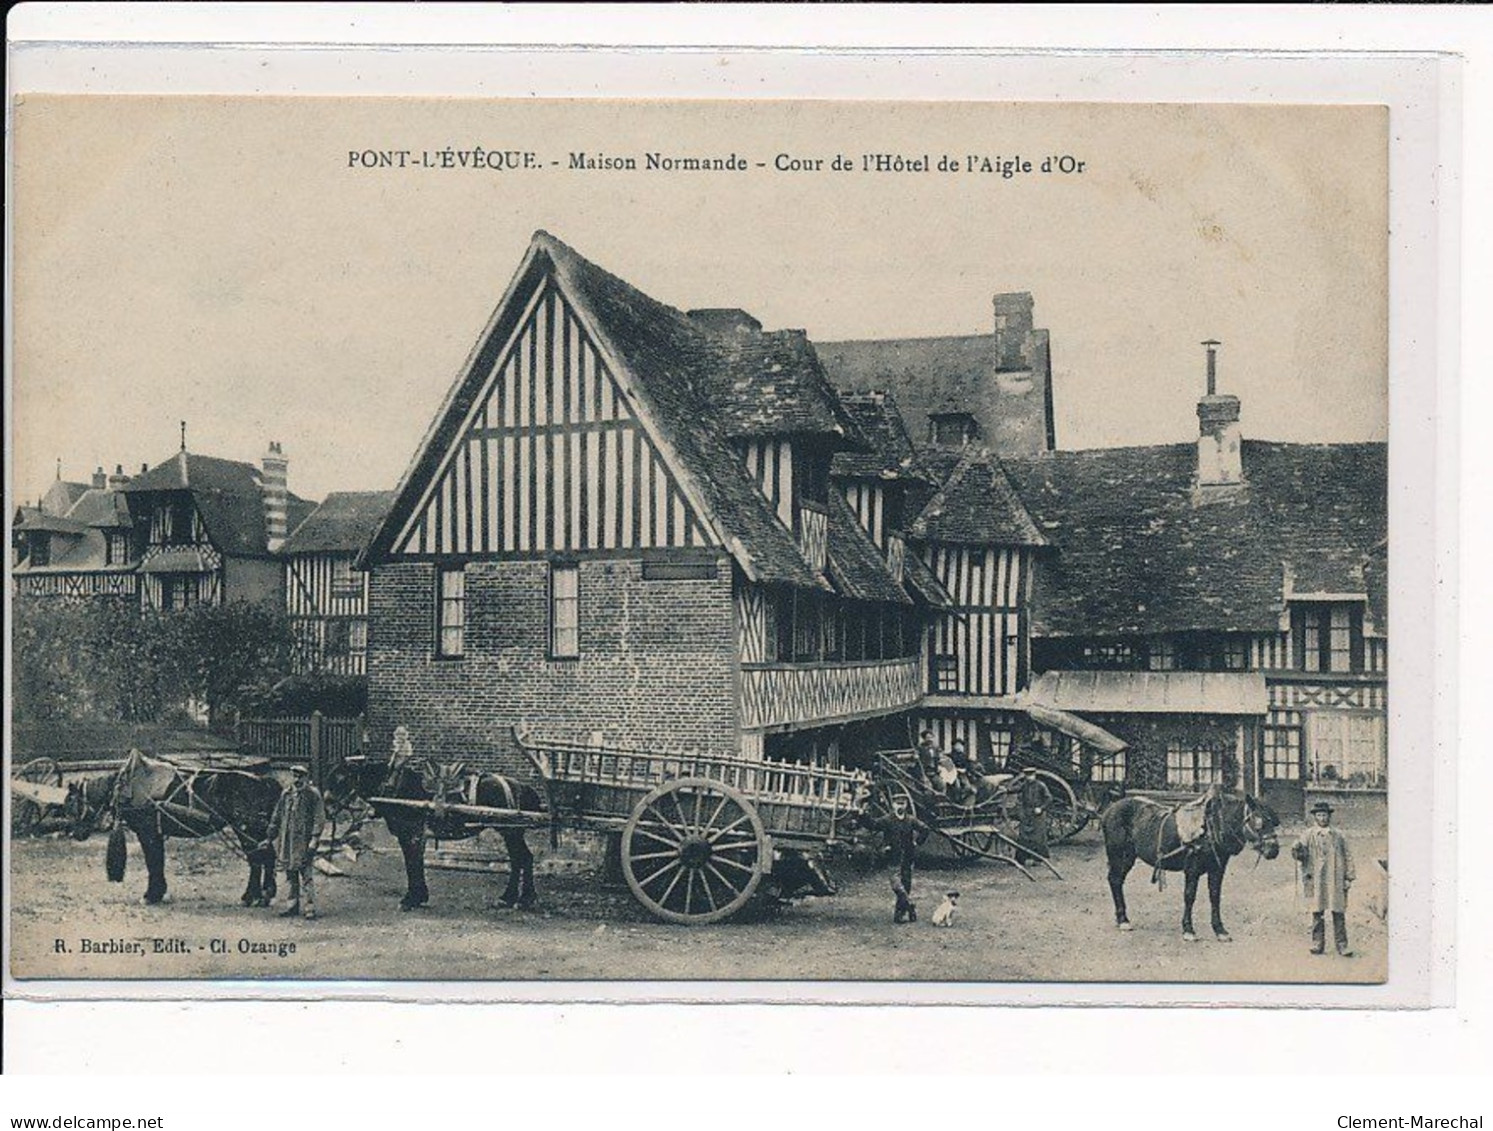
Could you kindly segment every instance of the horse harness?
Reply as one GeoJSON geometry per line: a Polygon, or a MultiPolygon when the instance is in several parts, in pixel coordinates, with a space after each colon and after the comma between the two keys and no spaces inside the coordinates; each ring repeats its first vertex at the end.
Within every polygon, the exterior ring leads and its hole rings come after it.
{"type": "MultiPolygon", "coordinates": [[[[189,837],[196,837],[218,832],[233,851],[247,861],[248,857],[241,844],[248,838],[235,824],[212,807],[195,788],[197,776],[201,771],[183,771],[177,766],[172,783],[165,796],[160,798],[147,798],[144,804],[129,808],[154,809],[157,835],[168,835],[164,822],[170,820],[180,833],[189,837]],[[198,810],[206,814],[209,819],[218,823],[219,828],[206,834],[199,832],[174,813],[171,809],[198,810]],[[185,795],[185,805],[176,799],[185,795]]],[[[117,781],[113,794],[116,822],[119,822],[123,806],[117,781]]],[[[257,776],[241,770],[224,769],[211,771],[220,774],[234,774],[257,780],[257,776]]]]}

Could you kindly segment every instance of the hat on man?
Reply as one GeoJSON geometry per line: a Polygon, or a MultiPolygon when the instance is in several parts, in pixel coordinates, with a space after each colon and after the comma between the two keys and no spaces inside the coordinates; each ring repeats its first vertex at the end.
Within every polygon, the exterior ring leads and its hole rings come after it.
{"type": "Polygon", "coordinates": [[[1318,801],[1311,807],[1310,812],[1313,815],[1320,813],[1331,815],[1333,811],[1332,806],[1325,801],[1318,801]]]}
{"type": "Polygon", "coordinates": [[[1024,775],[1029,775],[1034,776],[1036,773],[1036,767],[1029,765],[1024,767],[1021,772],[1024,775]]]}
{"type": "Polygon", "coordinates": [[[290,771],[293,775],[300,776],[309,776],[309,768],[303,764],[295,764],[290,767],[290,771]]]}

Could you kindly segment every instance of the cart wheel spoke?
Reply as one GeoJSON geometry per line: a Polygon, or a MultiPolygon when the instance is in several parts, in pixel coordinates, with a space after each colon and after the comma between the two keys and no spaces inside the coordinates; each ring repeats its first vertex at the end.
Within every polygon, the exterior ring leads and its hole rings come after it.
{"type": "Polygon", "coordinates": [[[635,862],[656,859],[677,859],[678,855],[677,850],[669,850],[667,851],[644,853],[633,853],[632,858],[635,862]]]}
{"type": "Polygon", "coordinates": [[[678,824],[665,816],[661,810],[653,806],[649,811],[650,819],[645,822],[651,829],[655,830],[655,835],[661,832],[669,843],[680,843],[687,834],[678,824]]]}
{"type": "Polygon", "coordinates": [[[717,854],[712,859],[712,863],[723,865],[733,868],[746,873],[750,873],[754,871],[752,867],[717,854]]]}
{"type": "Polygon", "coordinates": [[[661,825],[657,822],[639,822],[636,834],[663,843],[674,845],[681,843],[681,839],[671,826],[661,825]]]}
{"type": "Polygon", "coordinates": [[[718,830],[715,830],[709,838],[713,843],[718,841],[728,833],[751,820],[751,815],[745,813],[734,821],[718,830]]]}
{"type": "Polygon", "coordinates": [[[752,802],[727,783],[705,778],[681,778],[662,784],[644,797],[623,829],[622,860],[624,875],[635,896],[652,914],[672,922],[698,924],[723,920],[743,908],[761,882],[767,837],[752,802]],[[650,865],[662,859],[662,865],[650,871],[650,865]]]}
{"type": "MultiPolygon", "coordinates": [[[[718,909],[718,904],[714,896],[711,891],[709,877],[703,871],[700,873],[701,885],[705,898],[709,906],[709,910],[713,912],[718,909]]],[[[709,868],[708,862],[705,867],[709,868]]]]}

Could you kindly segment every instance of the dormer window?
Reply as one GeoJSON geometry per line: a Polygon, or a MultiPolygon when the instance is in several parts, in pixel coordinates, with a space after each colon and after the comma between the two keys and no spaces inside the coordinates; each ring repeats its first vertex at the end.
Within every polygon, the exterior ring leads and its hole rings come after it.
{"type": "Polygon", "coordinates": [[[1363,612],[1361,604],[1341,602],[1294,603],[1291,614],[1294,653],[1297,669],[1308,672],[1339,673],[1359,672],[1364,669],[1363,612]]]}
{"type": "Polygon", "coordinates": [[[979,439],[979,427],[973,416],[969,412],[957,411],[930,413],[930,442],[935,447],[959,449],[979,439]]]}
{"type": "Polygon", "coordinates": [[[801,455],[797,461],[798,489],[800,501],[827,506],[830,477],[830,456],[815,451],[801,455]]]}
{"type": "Polygon", "coordinates": [[[179,496],[171,499],[167,505],[165,539],[169,545],[187,545],[193,542],[193,525],[194,505],[190,496],[179,496]]]}

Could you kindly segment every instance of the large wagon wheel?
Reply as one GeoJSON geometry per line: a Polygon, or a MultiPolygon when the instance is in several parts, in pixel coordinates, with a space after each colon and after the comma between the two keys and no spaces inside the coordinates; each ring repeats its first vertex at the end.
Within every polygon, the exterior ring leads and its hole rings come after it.
{"type": "MultiPolygon", "coordinates": [[[[12,836],[27,836],[35,832],[41,824],[44,814],[42,805],[30,799],[12,795],[12,836]]],[[[32,760],[15,770],[14,775],[16,779],[38,784],[61,786],[62,774],[58,763],[50,757],[40,757],[32,760]]]]}
{"type": "Polygon", "coordinates": [[[1080,804],[1072,788],[1064,778],[1052,772],[1039,769],[1036,774],[1047,785],[1052,798],[1049,808],[1049,843],[1059,843],[1072,838],[1088,824],[1091,816],[1090,808],[1080,804]]]}
{"type": "Polygon", "coordinates": [[[720,921],[740,911],[752,897],[769,865],[767,836],[755,806],[734,788],[709,778],[687,777],[665,783],[644,796],[623,828],[620,857],[626,882],[638,901],[657,917],[677,924],[704,924],[720,921]]]}

